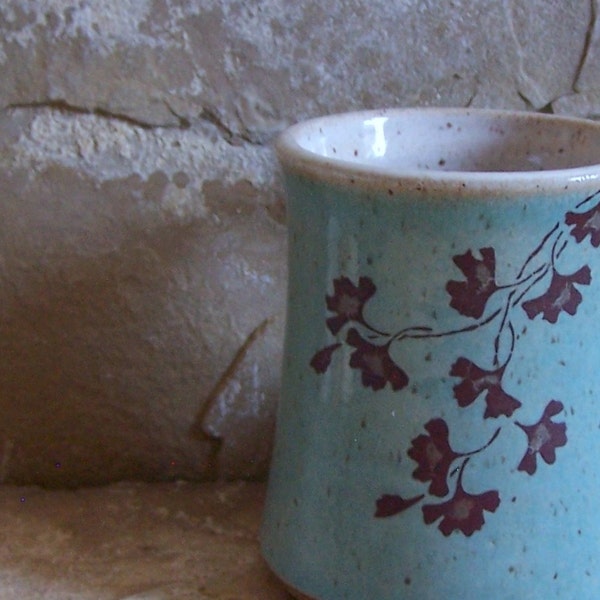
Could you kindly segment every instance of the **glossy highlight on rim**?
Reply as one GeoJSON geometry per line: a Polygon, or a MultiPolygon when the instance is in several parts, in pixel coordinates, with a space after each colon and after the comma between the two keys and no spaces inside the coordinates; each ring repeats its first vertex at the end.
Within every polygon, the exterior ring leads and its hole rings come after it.
{"type": "Polygon", "coordinates": [[[488,196],[512,196],[516,194],[563,193],[567,190],[576,191],[600,183],[600,123],[585,119],[532,112],[503,110],[447,108],[397,108],[344,113],[311,119],[292,126],[282,133],[276,143],[277,154],[285,172],[303,175],[322,182],[345,187],[352,186],[376,192],[400,193],[409,191],[432,196],[460,193],[461,197],[479,196],[484,193],[488,196]],[[312,149],[307,142],[310,135],[320,134],[326,144],[328,133],[341,125],[351,134],[352,129],[366,122],[397,119],[406,121],[414,118],[437,120],[442,122],[454,119],[473,119],[475,127],[495,120],[528,128],[530,137],[554,129],[559,133],[575,136],[582,133],[589,142],[589,150],[581,166],[540,169],[469,169],[401,167],[395,168],[374,162],[362,162],[351,157],[337,156],[312,149]]]}

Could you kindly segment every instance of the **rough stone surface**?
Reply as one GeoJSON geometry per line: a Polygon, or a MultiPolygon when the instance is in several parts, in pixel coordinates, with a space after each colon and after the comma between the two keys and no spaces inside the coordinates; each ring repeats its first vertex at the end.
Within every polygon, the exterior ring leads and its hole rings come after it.
{"type": "MultiPolygon", "coordinates": [[[[12,163],[0,172],[0,221],[6,225],[2,232],[0,345],[4,359],[0,364],[2,415],[0,427],[5,446],[5,479],[27,479],[27,471],[46,483],[72,485],[139,476],[145,478],[215,476],[209,469],[210,439],[191,435],[189,429],[231,357],[258,323],[270,319],[261,334],[262,355],[252,354],[256,379],[244,381],[252,402],[271,406],[260,419],[266,424],[271,417],[279,366],[272,358],[280,343],[285,244],[283,229],[249,182],[231,183],[205,181],[200,190],[192,169],[169,165],[147,174],[123,173],[101,180],[74,166],[48,163],[37,168],[34,176],[20,163],[19,147],[2,135],[2,156],[12,163]]],[[[235,475],[256,476],[255,460],[264,474],[265,454],[255,456],[250,448],[243,457],[247,464],[235,475]]],[[[50,140],[68,154],[68,135],[59,141],[54,135],[50,140]]],[[[61,116],[64,129],[74,118],[61,116]]],[[[23,137],[32,131],[24,126],[23,137]]]]}
{"type": "Polygon", "coordinates": [[[289,123],[319,114],[391,105],[442,105],[545,110],[585,116],[600,115],[599,0],[402,0],[336,0],[330,2],[279,0],[105,0],[4,0],[0,5],[0,199],[0,481],[72,486],[131,478],[256,478],[266,475],[278,388],[284,315],[286,239],[283,196],[270,141],[289,123]]]}
{"type": "Polygon", "coordinates": [[[257,538],[264,490],[261,484],[207,484],[174,483],[170,484],[122,484],[76,491],[50,491],[34,488],[0,487],[1,553],[0,598],[8,600],[289,600],[287,595],[260,557],[257,538]]]}

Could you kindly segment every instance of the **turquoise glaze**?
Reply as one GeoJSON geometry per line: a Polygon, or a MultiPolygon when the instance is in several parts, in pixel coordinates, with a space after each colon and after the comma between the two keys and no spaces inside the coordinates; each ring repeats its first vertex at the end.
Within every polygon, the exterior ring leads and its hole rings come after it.
{"type": "Polygon", "coordinates": [[[327,117],[292,127],[277,145],[288,193],[290,279],[282,390],[275,447],[262,531],[262,552],[273,571],[298,596],[322,600],[597,599],[600,595],[600,345],[600,126],[591,122],[527,113],[431,109],[378,111],[327,117]]]}

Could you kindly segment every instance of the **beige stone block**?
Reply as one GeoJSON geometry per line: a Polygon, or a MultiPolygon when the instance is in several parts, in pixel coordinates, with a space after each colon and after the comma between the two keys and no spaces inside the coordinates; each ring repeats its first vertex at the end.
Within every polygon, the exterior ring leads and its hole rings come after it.
{"type": "Polygon", "coordinates": [[[600,118],[600,87],[596,90],[591,90],[584,92],[575,93],[561,97],[551,104],[555,113],[594,119],[600,118]]]}
{"type": "Polygon", "coordinates": [[[217,475],[259,477],[266,473],[278,383],[285,272],[285,234],[278,202],[249,182],[250,173],[259,181],[262,159],[224,142],[210,130],[146,130],[94,116],[83,117],[45,109],[36,111],[15,110],[0,123],[0,190],[0,343],[3,359],[0,363],[0,444],[4,443],[1,480],[61,485],[94,484],[122,478],[213,478],[217,475]],[[263,322],[256,348],[245,362],[251,376],[243,379],[243,394],[230,409],[236,414],[219,416],[218,430],[202,437],[190,431],[205,412],[213,390],[248,337],[263,322]],[[215,471],[215,456],[230,456],[232,447],[239,459],[222,472],[215,471]],[[237,161],[239,181],[229,181],[224,166],[237,161]],[[243,433],[263,429],[260,445],[243,433]]]}
{"type": "Polygon", "coordinates": [[[48,490],[0,486],[0,509],[2,513],[0,595],[3,600],[41,599],[48,600],[219,600],[285,600],[289,598],[259,555],[258,534],[265,486],[258,484],[195,484],[178,482],[167,484],[120,484],[78,491],[48,490]]]}
{"type": "Polygon", "coordinates": [[[285,292],[285,210],[270,141],[286,124],[319,114],[383,106],[438,105],[554,110],[568,114],[597,115],[597,1],[559,0],[357,0],[307,1],[277,0],[106,0],[98,3],[63,0],[4,0],[0,5],[0,346],[3,358],[0,365],[0,480],[62,485],[105,482],[126,477],[165,478],[263,477],[268,461],[278,389],[285,292]]]}
{"type": "MultiPolygon", "coordinates": [[[[78,110],[116,115],[148,125],[178,126],[206,118],[219,122],[223,135],[262,144],[287,123],[318,113],[386,105],[411,104],[494,105],[498,107],[541,107],[573,89],[586,47],[593,16],[590,3],[577,1],[471,0],[441,3],[432,0],[398,3],[337,0],[327,5],[318,2],[211,0],[191,4],[182,0],[111,0],[100,5],[71,3],[63,0],[8,0],[0,10],[0,26],[4,36],[0,45],[1,105],[61,102],[78,110]]],[[[594,65],[591,59],[582,73],[580,85],[588,87],[594,65]]]]}

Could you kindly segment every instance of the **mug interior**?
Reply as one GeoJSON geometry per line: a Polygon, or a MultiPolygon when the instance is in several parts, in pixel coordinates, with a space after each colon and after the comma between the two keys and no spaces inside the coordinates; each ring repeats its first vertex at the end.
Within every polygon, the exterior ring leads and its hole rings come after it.
{"type": "Polygon", "coordinates": [[[600,163],[600,124],[587,120],[524,112],[458,109],[397,109],[337,115],[315,119],[293,127],[284,134],[280,145],[300,152],[305,160],[325,160],[352,168],[373,169],[391,174],[446,172],[475,173],[536,172],[586,168],[600,163]]]}

